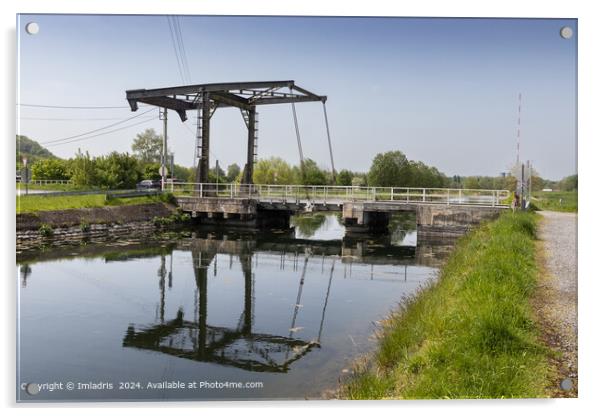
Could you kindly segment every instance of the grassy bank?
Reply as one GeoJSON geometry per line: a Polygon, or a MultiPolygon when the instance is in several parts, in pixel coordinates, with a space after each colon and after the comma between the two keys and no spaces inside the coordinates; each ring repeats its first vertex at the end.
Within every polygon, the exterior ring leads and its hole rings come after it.
{"type": "Polygon", "coordinates": [[[17,196],[16,203],[16,209],[17,213],[24,213],[70,209],[79,208],[86,208],[121,205],[131,205],[158,202],[169,202],[169,194],[161,195],[155,195],[127,198],[115,198],[107,201],[105,194],[81,195],[55,196],[47,196],[40,194],[38,195],[17,196]]]}
{"type": "Polygon", "coordinates": [[[546,210],[566,212],[577,212],[578,208],[578,191],[572,191],[568,192],[560,191],[546,192],[540,191],[538,192],[533,192],[532,203],[538,208],[542,210],[546,210]]]}
{"type": "MultiPolygon", "coordinates": [[[[60,191],[77,191],[94,190],[91,187],[77,186],[70,184],[58,184],[54,183],[50,184],[30,184],[26,187],[30,190],[60,191]]],[[[16,183],[16,189],[24,192],[26,188],[25,183],[16,183]]]]}
{"type": "Polygon", "coordinates": [[[484,225],[460,240],[456,248],[441,271],[439,280],[410,300],[386,324],[375,356],[359,368],[356,374],[342,389],[343,396],[353,399],[407,398],[454,398],[542,397],[548,378],[547,349],[540,344],[530,302],[537,278],[535,259],[535,215],[528,213],[506,213],[496,221],[484,225]]]}

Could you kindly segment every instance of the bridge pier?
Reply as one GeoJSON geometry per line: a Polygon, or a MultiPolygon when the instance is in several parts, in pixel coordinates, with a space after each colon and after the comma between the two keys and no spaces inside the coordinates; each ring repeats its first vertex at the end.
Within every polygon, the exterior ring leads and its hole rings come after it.
{"type": "Polygon", "coordinates": [[[256,200],[250,199],[228,198],[211,198],[179,197],[177,201],[182,211],[189,213],[198,222],[208,225],[225,225],[233,227],[254,228],[290,228],[290,217],[294,213],[288,206],[284,205],[278,209],[262,209],[258,204],[256,200]]]}
{"type": "Polygon", "coordinates": [[[412,211],[416,213],[417,236],[418,242],[427,241],[453,239],[463,235],[469,230],[485,220],[495,219],[505,208],[499,207],[473,206],[458,206],[427,204],[404,204],[381,202],[349,202],[343,204],[343,220],[348,234],[377,233],[381,234],[388,232],[388,225],[391,213],[412,211]]]}

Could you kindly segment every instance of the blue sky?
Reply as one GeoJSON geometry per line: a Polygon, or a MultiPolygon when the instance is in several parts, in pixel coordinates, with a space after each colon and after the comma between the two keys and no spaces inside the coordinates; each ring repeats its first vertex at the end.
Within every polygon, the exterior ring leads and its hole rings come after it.
{"type": "MultiPolygon", "coordinates": [[[[328,96],[327,105],[337,169],[367,170],[375,154],[389,150],[401,150],[411,159],[424,161],[450,175],[495,175],[508,169],[515,160],[518,92],[522,92],[521,159],[534,161],[535,168],[546,178],[557,179],[576,172],[576,69],[577,22],[570,19],[442,19],[414,18],[220,17],[180,16],[180,24],[193,83],[292,79],[314,93],[328,96]],[[575,36],[567,40],[558,35],[561,27],[572,26],[575,36]]],[[[21,15],[18,24],[20,63],[20,103],[67,106],[127,106],[124,90],[182,85],[166,16],[21,15]],[[38,35],[26,35],[24,27],[30,20],[40,24],[38,35]]],[[[134,115],[128,109],[86,110],[20,107],[20,132],[42,143],[92,130],[134,115]]],[[[290,105],[259,107],[259,157],[279,156],[294,164],[299,160],[290,105]]],[[[244,165],[247,137],[240,113],[234,109],[220,109],[212,119],[212,165],[217,157],[222,166],[235,162],[244,165]]],[[[70,157],[79,148],[97,156],[112,150],[129,151],[135,134],[150,126],[161,132],[162,122],[157,118],[144,124],[87,140],[49,147],[57,156],[70,157]]],[[[322,108],[320,103],[305,103],[297,105],[304,154],[326,167],[329,162],[322,108]]],[[[170,114],[168,135],[177,163],[189,166],[193,161],[193,135],[174,114],[170,114]]],[[[194,130],[192,113],[187,125],[194,130]]]]}

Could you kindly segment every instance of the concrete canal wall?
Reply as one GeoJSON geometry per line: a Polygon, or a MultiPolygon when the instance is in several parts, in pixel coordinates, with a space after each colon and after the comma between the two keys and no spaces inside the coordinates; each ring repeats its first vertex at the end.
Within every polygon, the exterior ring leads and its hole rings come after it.
{"type": "Polygon", "coordinates": [[[58,245],[88,238],[109,237],[117,237],[150,232],[156,228],[153,219],[157,217],[161,218],[170,216],[175,212],[176,207],[162,203],[152,203],[148,204],[113,206],[52,211],[42,211],[35,213],[16,214],[16,246],[18,250],[45,244],[58,245]]]}

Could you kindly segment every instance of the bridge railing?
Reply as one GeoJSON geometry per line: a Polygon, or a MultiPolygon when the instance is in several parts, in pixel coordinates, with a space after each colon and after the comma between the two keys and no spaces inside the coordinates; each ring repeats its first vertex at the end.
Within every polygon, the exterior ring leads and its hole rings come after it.
{"type": "Polygon", "coordinates": [[[441,188],[382,187],[301,185],[272,185],[254,184],[250,185],[231,183],[226,184],[206,183],[175,183],[169,185],[173,194],[179,196],[218,198],[254,199],[272,202],[338,203],[356,201],[373,201],[392,202],[412,204],[416,203],[458,205],[501,206],[507,206],[510,193],[506,190],[461,189],[441,188]]]}

